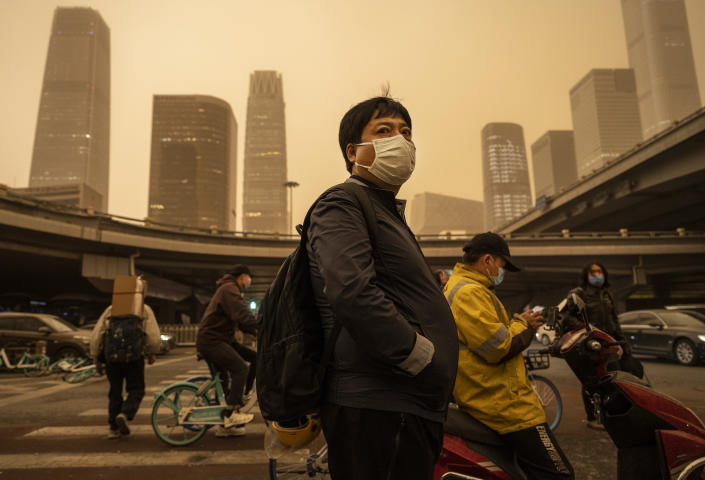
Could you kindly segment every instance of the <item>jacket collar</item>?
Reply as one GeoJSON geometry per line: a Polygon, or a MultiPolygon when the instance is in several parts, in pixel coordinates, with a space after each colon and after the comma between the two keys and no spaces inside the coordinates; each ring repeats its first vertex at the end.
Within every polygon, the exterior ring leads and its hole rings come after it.
{"type": "Polygon", "coordinates": [[[375,190],[384,200],[394,204],[395,207],[400,216],[405,220],[405,209],[407,202],[405,199],[396,199],[394,192],[387,190],[381,189],[373,183],[357,175],[352,175],[345,181],[347,182],[356,183],[362,186],[375,190]]]}
{"type": "Polygon", "coordinates": [[[486,287],[490,289],[494,289],[494,285],[490,278],[476,270],[464,263],[460,262],[455,265],[453,272],[453,275],[458,275],[463,278],[479,283],[486,287]]]}

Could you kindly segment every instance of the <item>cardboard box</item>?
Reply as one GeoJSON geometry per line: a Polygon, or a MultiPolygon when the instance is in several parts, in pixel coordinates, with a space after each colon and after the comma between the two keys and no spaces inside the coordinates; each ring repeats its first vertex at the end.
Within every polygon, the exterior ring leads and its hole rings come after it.
{"type": "Polygon", "coordinates": [[[141,277],[135,276],[116,276],[114,283],[111,315],[126,315],[131,314],[143,317],[144,303],[146,294],[147,284],[141,277]]]}

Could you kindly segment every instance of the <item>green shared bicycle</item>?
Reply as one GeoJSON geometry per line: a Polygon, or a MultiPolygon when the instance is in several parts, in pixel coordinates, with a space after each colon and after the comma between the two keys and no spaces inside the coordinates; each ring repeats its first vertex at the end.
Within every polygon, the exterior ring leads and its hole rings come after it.
{"type": "Polygon", "coordinates": [[[229,407],[226,402],[220,374],[216,373],[213,377],[200,384],[188,381],[175,383],[156,393],[152,413],[152,425],[155,433],[159,439],[172,446],[183,446],[192,444],[202,437],[209,428],[216,425],[223,425],[226,411],[229,407]]]}
{"type": "Polygon", "coordinates": [[[18,361],[14,364],[10,361],[4,348],[0,349],[0,367],[3,367],[9,370],[14,370],[21,369],[26,376],[33,377],[44,375],[47,371],[50,359],[46,355],[39,353],[33,354],[29,353],[29,349],[25,349],[18,361]]]}

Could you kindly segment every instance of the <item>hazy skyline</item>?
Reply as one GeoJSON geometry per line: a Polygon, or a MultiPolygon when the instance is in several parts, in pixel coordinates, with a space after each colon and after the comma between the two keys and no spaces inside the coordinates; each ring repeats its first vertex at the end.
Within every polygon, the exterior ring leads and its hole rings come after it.
{"type": "MultiPolygon", "coordinates": [[[[249,75],[256,70],[277,70],[284,78],[289,178],[301,184],[294,194],[294,220],[299,223],[309,205],[323,189],[348,177],[336,139],[340,117],[355,103],[380,93],[380,85],[390,82],[392,95],[402,101],[411,113],[418,160],[416,171],[399,196],[407,199],[426,191],[482,201],[481,130],[489,122],[512,122],[522,125],[529,146],[548,130],[572,129],[569,90],[592,68],[628,68],[627,50],[619,0],[492,0],[455,0],[398,2],[262,1],[257,2],[136,0],[58,3],[54,1],[0,0],[0,100],[4,113],[0,125],[0,182],[13,187],[27,187],[43,73],[54,10],[58,6],[89,6],[98,10],[110,28],[112,61],[110,213],[139,218],[147,216],[152,95],[195,94],[216,96],[230,103],[240,127],[238,134],[238,179],[241,175],[249,75]]],[[[705,0],[685,0],[701,99],[705,96],[705,0]]],[[[242,219],[242,187],[238,186],[238,219],[242,219]]]]}

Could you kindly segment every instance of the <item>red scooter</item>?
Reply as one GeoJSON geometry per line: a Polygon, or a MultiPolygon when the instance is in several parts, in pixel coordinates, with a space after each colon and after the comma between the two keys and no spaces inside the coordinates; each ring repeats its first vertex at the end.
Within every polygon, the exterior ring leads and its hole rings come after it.
{"type": "MultiPolygon", "coordinates": [[[[705,480],[705,425],[692,411],[674,399],[654,391],[646,381],[622,371],[609,372],[606,366],[622,357],[620,343],[606,333],[590,326],[583,302],[576,294],[569,299],[573,302],[573,310],[585,326],[564,334],[557,343],[555,353],[563,357],[593,398],[594,405],[604,427],[618,449],[618,480],[705,480]]],[[[514,454],[503,443],[497,434],[457,408],[450,408],[442,453],[435,467],[434,479],[453,480],[521,480],[527,478],[516,463],[514,454]]],[[[561,312],[566,310],[563,305],[547,314],[547,326],[561,330],[561,312]]]]}

